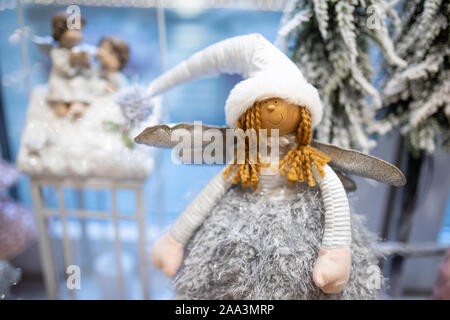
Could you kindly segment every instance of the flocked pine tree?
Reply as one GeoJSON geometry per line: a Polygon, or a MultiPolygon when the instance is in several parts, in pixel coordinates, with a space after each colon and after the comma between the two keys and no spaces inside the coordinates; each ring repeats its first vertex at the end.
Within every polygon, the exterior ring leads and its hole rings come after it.
{"type": "Polygon", "coordinates": [[[324,106],[324,118],[316,130],[316,137],[322,141],[327,141],[343,147],[357,148],[367,151],[375,145],[375,141],[371,140],[367,132],[367,123],[371,121],[372,115],[370,103],[374,104],[375,108],[381,106],[381,99],[378,92],[372,84],[373,67],[369,54],[369,38],[380,47],[391,64],[404,67],[406,63],[395,54],[386,24],[389,17],[398,25],[398,18],[387,0],[294,0],[288,6],[282,19],[277,42],[281,49],[287,51],[309,81],[319,89],[324,106]]]}
{"type": "Polygon", "coordinates": [[[400,128],[400,132],[406,137],[410,147],[410,151],[414,154],[424,151],[430,153],[434,152],[439,139],[442,147],[448,151],[450,150],[450,23],[450,0],[410,0],[401,2],[400,12],[403,21],[396,40],[396,51],[399,56],[408,62],[407,69],[390,68],[382,92],[384,108],[380,112],[383,116],[382,121],[375,126],[373,130],[383,134],[397,127],[400,128]]]}

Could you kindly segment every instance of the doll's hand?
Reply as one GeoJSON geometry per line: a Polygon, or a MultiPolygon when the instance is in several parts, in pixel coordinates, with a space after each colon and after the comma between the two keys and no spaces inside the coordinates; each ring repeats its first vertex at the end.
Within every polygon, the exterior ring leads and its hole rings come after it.
{"type": "Polygon", "coordinates": [[[320,249],[319,256],[314,267],[313,276],[314,283],[325,293],[330,294],[335,294],[340,292],[343,290],[349,279],[351,263],[351,249],[334,249],[332,250],[320,249]]]}
{"type": "Polygon", "coordinates": [[[171,277],[175,275],[181,264],[183,256],[183,245],[178,242],[168,233],[166,233],[157,241],[153,248],[152,253],[152,263],[156,269],[162,269],[166,276],[171,277]]]}
{"type": "Polygon", "coordinates": [[[81,52],[72,52],[71,51],[69,60],[71,65],[71,66],[75,67],[81,65],[82,58],[81,56],[81,52]]]}
{"type": "Polygon", "coordinates": [[[90,66],[89,55],[85,52],[71,52],[70,57],[70,62],[71,66],[76,67],[82,67],[89,68],[90,66]]]}
{"type": "Polygon", "coordinates": [[[86,68],[90,68],[90,61],[89,54],[85,52],[81,52],[80,63],[82,67],[86,68]]]}
{"type": "Polygon", "coordinates": [[[105,89],[105,93],[111,93],[116,92],[120,89],[115,85],[110,83],[108,84],[107,85],[105,89]]]}

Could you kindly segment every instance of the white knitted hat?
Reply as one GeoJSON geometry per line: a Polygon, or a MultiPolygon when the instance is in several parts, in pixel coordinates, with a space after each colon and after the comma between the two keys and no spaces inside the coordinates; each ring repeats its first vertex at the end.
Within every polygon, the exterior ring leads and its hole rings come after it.
{"type": "Polygon", "coordinates": [[[226,122],[232,128],[236,127],[236,123],[240,116],[257,101],[275,97],[282,98],[289,102],[306,107],[311,113],[313,127],[321,121],[323,107],[317,89],[307,82],[298,68],[291,60],[272,44],[259,34],[250,34],[224,40],[208,47],[198,52],[185,61],[179,64],[153,81],[150,85],[149,90],[154,95],[161,93],[179,84],[202,77],[219,75],[220,73],[239,74],[245,78],[232,89],[226,102],[225,108],[226,122]]]}

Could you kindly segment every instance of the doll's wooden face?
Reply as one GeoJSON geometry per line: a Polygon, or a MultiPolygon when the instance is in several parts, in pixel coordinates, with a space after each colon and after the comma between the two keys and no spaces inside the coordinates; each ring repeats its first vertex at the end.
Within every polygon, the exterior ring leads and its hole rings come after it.
{"type": "Polygon", "coordinates": [[[60,48],[61,47],[70,49],[79,43],[83,40],[83,38],[81,30],[76,29],[72,29],[64,32],[59,41],[60,48]]]}
{"type": "Polygon", "coordinates": [[[270,129],[279,129],[279,135],[284,135],[296,131],[299,125],[300,121],[300,109],[298,105],[290,103],[280,98],[270,98],[260,102],[261,118],[261,129],[268,129],[268,135],[270,135],[270,129]]]}
{"type": "Polygon", "coordinates": [[[112,46],[109,42],[105,41],[104,41],[99,47],[97,55],[103,68],[108,71],[112,72],[116,71],[120,69],[120,63],[119,58],[115,52],[114,51],[112,46]]]}

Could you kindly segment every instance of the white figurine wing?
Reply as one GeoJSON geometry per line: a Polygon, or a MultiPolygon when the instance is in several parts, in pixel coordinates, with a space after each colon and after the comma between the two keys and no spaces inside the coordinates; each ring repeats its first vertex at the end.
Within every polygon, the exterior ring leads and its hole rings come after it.
{"type": "Polygon", "coordinates": [[[55,45],[55,43],[52,37],[48,36],[43,37],[41,36],[35,36],[37,35],[33,36],[31,40],[33,44],[35,44],[43,54],[50,56],[50,52],[51,50],[55,45]]]}

